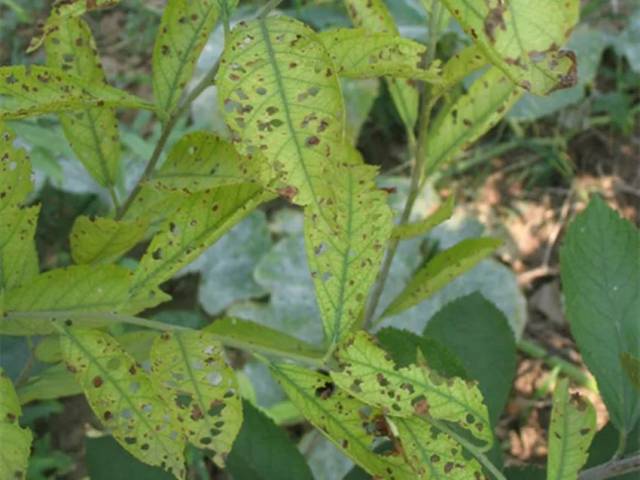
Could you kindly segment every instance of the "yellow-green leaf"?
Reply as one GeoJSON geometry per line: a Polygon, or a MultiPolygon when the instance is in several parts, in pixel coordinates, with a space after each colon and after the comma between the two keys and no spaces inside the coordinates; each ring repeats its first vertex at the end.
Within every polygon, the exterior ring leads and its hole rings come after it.
{"type": "Polygon", "coordinates": [[[43,66],[33,65],[29,66],[18,66],[0,67],[0,119],[14,119],[40,115],[48,113],[83,110],[92,107],[125,107],[147,109],[153,109],[152,105],[137,97],[116,88],[104,85],[98,86],[89,83],[81,77],[69,74],[62,70],[43,66]]]}
{"type": "Polygon", "coordinates": [[[424,365],[411,365],[399,368],[385,351],[376,345],[371,337],[361,330],[344,342],[337,350],[338,370],[330,373],[337,385],[362,401],[384,410],[387,415],[406,418],[428,415],[436,419],[453,422],[466,429],[477,438],[485,442],[487,448],[491,445],[493,438],[487,407],[483,403],[483,397],[476,382],[468,382],[456,377],[447,379],[441,377],[424,365]]]}
{"type": "Polygon", "coordinates": [[[458,153],[480,137],[499,121],[524,92],[510,81],[499,69],[493,67],[474,81],[468,92],[449,104],[438,116],[425,138],[426,166],[427,175],[434,172],[445,163],[449,161],[458,153]]]}
{"type": "Polygon", "coordinates": [[[217,80],[219,101],[227,124],[239,141],[240,152],[246,154],[260,151],[282,179],[291,199],[301,205],[317,203],[318,183],[321,179],[323,166],[330,161],[345,140],[345,111],[339,83],[332,61],[315,32],[305,25],[289,17],[270,17],[266,19],[240,23],[231,33],[228,46],[223,54],[217,80]]]}
{"type": "Polygon", "coordinates": [[[242,406],[234,371],[225,363],[223,346],[207,332],[190,331],[182,332],[164,333],[156,339],[151,350],[151,380],[156,391],[170,407],[171,412],[188,441],[199,448],[208,449],[214,451],[214,461],[222,466],[242,423],[242,406]]]}
{"type": "Polygon", "coordinates": [[[517,85],[536,94],[543,95],[554,90],[573,86],[577,80],[576,58],[573,53],[560,49],[565,44],[578,20],[580,4],[579,0],[538,0],[534,2],[527,0],[493,0],[482,2],[471,2],[467,0],[442,0],[445,5],[484,53],[488,60],[501,70],[517,85]]]}
{"type": "Polygon", "coordinates": [[[425,219],[418,222],[399,225],[395,227],[392,234],[394,238],[404,239],[408,239],[424,235],[451,217],[453,213],[455,204],[455,200],[454,196],[451,196],[432,213],[425,218],[425,219]]]}
{"type": "Polygon", "coordinates": [[[165,7],[159,27],[153,50],[152,69],[153,73],[152,77],[154,94],[157,105],[162,110],[169,113],[175,109],[188,82],[191,78],[197,61],[219,17],[221,8],[219,0],[170,0],[165,7]]]}
{"type": "Polygon", "coordinates": [[[39,266],[37,253],[34,238],[40,206],[24,207],[11,206],[1,211],[0,216],[0,290],[16,288],[25,284],[31,279],[38,274],[39,266]]]}
{"type": "Polygon", "coordinates": [[[500,240],[492,238],[473,238],[464,240],[450,248],[438,253],[423,267],[415,274],[403,290],[386,309],[384,316],[397,314],[422,302],[454,279],[472,268],[489,255],[501,244],[500,240]]]}
{"type": "Polygon", "coordinates": [[[32,438],[30,430],[20,427],[18,420],[22,413],[19,401],[11,381],[6,375],[0,367],[0,437],[2,445],[0,452],[0,480],[14,480],[25,479],[32,438]]]}
{"type": "Polygon", "coordinates": [[[383,191],[376,189],[374,181],[377,169],[364,165],[353,164],[341,166],[325,175],[329,195],[321,197],[319,207],[311,206],[305,210],[305,242],[308,262],[314,282],[318,304],[322,315],[326,339],[333,345],[339,342],[360,317],[370,288],[375,281],[392,227],[392,214],[383,191]]]}
{"type": "Polygon", "coordinates": [[[319,36],[330,54],[335,65],[339,76],[350,78],[368,78],[380,76],[390,76],[396,78],[415,79],[433,82],[439,82],[439,72],[436,68],[426,69],[422,67],[423,58],[426,53],[426,47],[414,41],[391,33],[377,32],[371,32],[363,28],[352,29],[338,28],[321,32],[319,36]]]}
{"type": "Polygon", "coordinates": [[[596,431],[596,416],[594,408],[588,400],[576,394],[570,394],[568,386],[568,380],[564,379],[557,384],[554,394],[549,435],[549,448],[547,468],[547,480],[575,480],[581,468],[587,460],[589,447],[596,431]]]}
{"type": "MultiPolygon", "coordinates": [[[[60,120],[66,137],[78,159],[97,182],[104,187],[113,187],[117,182],[121,152],[120,146],[118,124],[114,108],[89,108],[70,113],[60,113],[60,120]]],[[[79,18],[70,18],[60,24],[47,38],[45,44],[48,66],[58,69],[82,79],[87,85],[99,88],[108,87],[91,31],[85,22],[79,18]]]]}
{"type": "Polygon", "coordinates": [[[168,406],[154,391],[148,375],[134,359],[111,337],[105,333],[93,330],[71,328],[64,331],[60,338],[62,351],[68,369],[75,373],[76,379],[83,389],[90,406],[96,415],[122,447],[142,462],[163,468],[181,479],[185,476],[184,456],[185,440],[180,428],[168,412],[168,406]]]}
{"type": "Polygon", "coordinates": [[[79,264],[111,263],[117,260],[137,244],[143,240],[148,228],[148,224],[142,220],[131,221],[117,220],[102,217],[92,218],[85,216],[78,216],[74,223],[70,235],[71,254],[74,261],[79,264]]]}
{"type": "MultiPolygon", "coordinates": [[[[26,404],[33,401],[40,400],[56,400],[64,397],[77,395],[82,393],[82,389],[78,384],[73,374],[62,364],[57,364],[30,376],[27,382],[18,389],[17,393],[21,404],[26,404]]],[[[59,339],[57,336],[45,337],[49,338],[59,346],[59,339]]]]}
{"type": "Polygon", "coordinates": [[[5,208],[9,206],[17,206],[23,204],[32,189],[31,174],[31,165],[24,149],[19,149],[14,147],[15,135],[8,129],[4,123],[0,121],[0,213],[5,208]]]}
{"type": "Polygon", "coordinates": [[[409,479],[415,478],[412,471],[399,455],[374,453],[374,449],[378,444],[378,440],[387,433],[379,430],[384,423],[384,418],[379,410],[372,408],[337,388],[326,374],[309,370],[290,364],[271,364],[271,372],[292,402],[300,411],[308,421],[321,431],[346,455],[372,475],[380,478],[409,479]]]}
{"type": "Polygon", "coordinates": [[[488,61],[480,48],[475,43],[464,48],[460,51],[452,56],[444,65],[442,69],[442,76],[441,83],[435,88],[445,90],[457,84],[470,74],[486,65],[488,61]]]}

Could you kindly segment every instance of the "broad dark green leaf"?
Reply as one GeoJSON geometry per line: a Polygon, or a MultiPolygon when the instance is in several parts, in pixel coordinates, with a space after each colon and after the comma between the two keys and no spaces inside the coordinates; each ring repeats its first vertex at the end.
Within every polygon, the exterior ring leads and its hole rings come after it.
{"type": "Polygon", "coordinates": [[[576,217],[570,226],[561,250],[561,271],[567,316],[571,326],[571,330],[589,370],[594,374],[611,419],[619,430],[629,433],[640,417],[640,392],[634,387],[624,371],[620,361],[621,355],[625,353],[640,358],[640,294],[640,233],[631,223],[621,218],[598,197],[594,197],[585,211],[576,217]]]}
{"type": "MultiPolygon", "coordinates": [[[[608,462],[615,455],[619,445],[620,437],[619,432],[610,421],[600,430],[596,433],[590,446],[588,459],[584,468],[591,468],[608,462]]],[[[623,454],[627,456],[640,451],[640,423],[639,421],[633,431],[628,435],[623,454]]],[[[612,478],[616,480],[637,480],[637,472],[633,472],[623,475],[618,475],[612,478]]]]}
{"type": "Polygon", "coordinates": [[[20,480],[26,478],[26,474],[32,438],[31,430],[19,426],[19,418],[22,413],[19,401],[11,381],[0,367],[0,437],[2,445],[0,452],[0,478],[20,480]]]}
{"type": "Polygon", "coordinates": [[[625,372],[629,380],[636,389],[640,391],[640,358],[634,356],[626,352],[623,352],[620,357],[620,361],[625,372]]]}

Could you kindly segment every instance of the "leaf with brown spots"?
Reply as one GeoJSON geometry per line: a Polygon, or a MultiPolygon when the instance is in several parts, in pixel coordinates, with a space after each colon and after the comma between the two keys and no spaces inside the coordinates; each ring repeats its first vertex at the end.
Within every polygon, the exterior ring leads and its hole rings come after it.
{"type": "Polygon", "coordinates": [[[34,238],[40,207],[40,205],[29,207],[10,206],[0,211],[0,289],[13,289],[27,284],[38,274],[39,268],[38,257],[34,238]]]}
{"type": "Polygon", "coordinates": [[[150,465],[159,466],[181,479],[185,477],[184,450],[186,443],[179,426],[168,413],[169,407],[154,391],[149,376],[123,348],[110,335],[98,331],[75,328],[65,328],[60,338],[61,348],[67,367],[75,373],[76,379],[83,388],[86,397],[96,416],[109,430],[121,446],[139,460],[150,465]]]}
{"type": "Polygon", "coordinates": [[[547,467],[547,480],[575,480],[580,470],[587,460],[589,447],[596,431],[596,417],[595,410],[589,400],[577,394],[570,394],[568,380],[562,379],[556,386],[553,398],[553,404],[549,434],[549,449],[547,467]]]}
{"type": "Polygon", "coordinates": [[[222,345],[208,332],[189,331],[183,332],[164,333],[156,339],[150,352],[151,366],[151,379],[156,392],[163,398],[188,441],[199,448],[214,451],[214,459],[218,465],[223,466],[225,459],[242,424],[242,406],[235,374],[225,362],[222,345]]]}
{"type": "Polygon", "coordinates": [[[27,467],[32,439],[32,434],[29,429],[20,427],[19,418],[22,414],[20,404],[13,385],[1,367],[0,369],[0,439],[2,439],[2,447],[0,451],[0,478],[20,480],[26,478],[27,467]]]}
{"type": "Polygon", "coordinates": [[[11,206],[19,206],[25,203],[28,195],[32,191],[31,170],[31,164],[25,150],[14,146],[15,135],[12,131],[8,129],[4,122],[0,121],[0,215],[4,208],[11,206]]]}
{"type": "Polygon", "coordinates": [[[435,87],[436,91],[444,91],[460,83],[465,78],[472,73],[480,69],[489,62],[480,48],[477,45],[473,44],[464,48],[455,54],[446,62],[442,68],[441,83],[435,87]]]}

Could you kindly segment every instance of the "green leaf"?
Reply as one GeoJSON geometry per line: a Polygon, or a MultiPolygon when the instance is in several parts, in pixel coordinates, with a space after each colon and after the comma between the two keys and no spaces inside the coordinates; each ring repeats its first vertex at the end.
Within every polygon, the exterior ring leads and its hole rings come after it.
{"type": "Polygon", "coordinates": [[[455,203],[455,199],[453,194],[432,213],[422,220],[418,222],[405,224],[396,226],[393,230],[392,237],[404,240],[425,235],[437,226],[449,219],[453,214],[455,203]]]}
{"type": "Polygon", "coordinates": [[[249,154],[260,151],[272,167],[280,174],[287,196],[300,205],[317,204],[318,186],[329,158],[341,158],[345,132],[345,109],[338,79],[333,63],[317,35],[309,27],[289,17],[270,17],[266,19],[240,23],[231,33],[228,46],[223,54],[217,80],[219,102],[229,128],[240,139],[240,153],[249,154]]]}
{"type": "Polygon", "coordinates": [[[216,319],[210,326],[205,327],[205,331],[211,334],[216,339],[229,346],[246,350],[250,352],[254,351],[284,357],[296,358],[303,361],[309,359],[320,360],[325,354],[314,346],[289,335],[260,324],[234,318],[216,319]]]}
{"type": "Polygon", "coordinates": [[[640,390],[640,358],[634,356],[624,351],[620,356],[620,361],[625,372],[632,385],[638,390],[640,390]]]}
{"type": "Polygon", "coordinates": [[[468,92],[446,106],[436,119],[433,126],[425,137],[425,153],[426,164],[425,171],[427,175],[432,173],[476,140],[490,129],[507,113],[509,109],[522,95],[523,91],[514,85],[499,69],[492,67],[474,81],[468,92]]]}
{"type": "Polygon", "coordinates": [[[179,427],[168,413],[168,405],[155,394],[149,377],[135,360],[110,336],[97,330],[73,329],[65,329],[60,339],[62,351],[68,368],[75,373],[77,381],[82,387],[90,406],[98,418],[111,432],[120,445],[139,460],[150,465],[159,466],[181,479],[185,476],[184,455],[185,441],[179,427]]]}
{"type": "Polygon", "coordinates": [[[30,162],[24,149],[14,148],[15,134],[7,128],[5,124],[0,121],[0,214],[7,206],[17,206],[23,204],[32,189],[31,174],[31,167],[30,162]]]}
{"type": "Polygon", "coordinates": [[[62,70],[43,66],[32,65],[28,66],[18,66],[0,67],[0,119],[14,119],[40,115],[48,113],[81,110],[92,107],[124,107],[146,109],[153,109],[152,105],[137,97],[116,88],[105,85],[99,86],[87,82],[84,78],[66,73],[62,70]]]}
{"type": "Polygon", "coordinates": [[[383,315],[385,316],[397,314],[422,302],[455,278],[468,271],[489,255],[501,244],[500,240],[492,238],[470,238],[462,241],[452,247],[437,254],[423,267],[414,275],[405,288],[387,308],[383,315]]]}
{"type": "Polygon", "coordinates": [[[627,378],[620,361],[620,356],[624,353],[640,358],[640,324],[637,313],[640,308],[640,233],[631,222],[622,219],[597,196],[591,200],[587,209],[577,217],[570,226],[560,253],[562,282],[567,316],[572,332],[588,368],[594,375],[613,424],[622,432],[629,432],[640,417],[640,394],[627,378]]]}
{"type": "Polygon", "coordinates": [[[18,420],[22,413],[19,401],[11,381],[0,367],[0,436],[3,445],[0,451],[0,477],[4,480],[26,478],[26,472],[30,452],[32,437],[30,430],[20,427],[18,420]]]}
{"type": "Polygon", "coordinates": [[[10,206],[1,211],[0,216],[0,290],[16,288],[26,284],[31,279],[37,275],[39,270],[38,258],[34,238],[40,206],[28,207],[23,208],[14,206],[10,206]]]}
{"type": "Polygon", "coordinates": [[[184,136],[173,146],[161,168],[157,170],[147,184],[159,189],[173,191],[177,190],[189,193],[197,192],[221,186],[257,182],[266,184],[269,179],[269,173],[259,158],[239,155],[232,145],[214,134],[206,132],[193,132],[184,136]]]}
{"type": "Polygon", "coordinates": [[[428,415],[433,418],[456,423],[490,446],[493,440],[493,436],[487,409],[483,402],[483,397],[475,382],[466,382],[459,378],[444,379],[424,365],[410,365],[400,369],[387,353],[375,344],[367,333],[361,331],[343,343],[336,352],[340,370],[331,373],[331,377],[339,387],[343,388],[360,400],[385,410],[386,414],[403,418],[428,415]]]}
{"type": "Polygon", "coordinates": [[[242,423],[242,408],[237,383],[232,369],[225,364],[223,346],[208,332],[186,331],[182,332],[165,332],[155,340],[150,353],[151,365],[151,381],[157,393],[171,408],[171,413],[188,441],[199,448],[212,450],[217,464],[222,466],[242,423]]]}
{"type": "Polygon", "coordinates": [[[536,94],[543,95],[557,89],[573,86],[577,80],[575,54],[561,50],[578,20],[580,3],[578,0],[559,2],[555,0],[540,0],[533,3],[529,0],[494,1],[477,3],[466,0],[442,0],[444,4],[483,52],[489,61],[499,68],[517,85],[536,94]]]}
{"type": "Polygon", "coordinates": [[[226,461],[227,469],[235,480],[264,480],[281,479],[312,480],[313,476],[304,458],[297,448],[292,444],[285,432],[274,424],[272,420],[267,417],[247,401],[243,401],[244,420],[242,428],[226,461]]]}
{"type": "Polygon", "coordinates": [[[400,456],[380,454],[373,452],[377,442],[384,433],[378,431],[378,421],[384,421],[381,413],[349,395],[345,391],[337,389],[328,375],[288,364],[271,364],[271,371],[292,402],[309,421],[324,434],[346,455],[372,475],[387,478],[408,479],[413,477],[413,473],[408,466],[404,464],[400,456]]]}
{"type": "Polygon", "coordinates": [[[317,301],[322,315],[326,340],[335,345],[359,319],[368,293],[376,278],[392,226],[392,213],[386,202],[386,195],[380,190],[375,189],[374,181],[376,170],[370,166],[352,165],[336,169],[334,176],[325,177],[330,194],[321,198],[322,207],[318,210],[313,206],[305,210],[305,244],[309,266],[316,290],[317,301]]]}
{"type": "Polygon", "coordinates": [[[143,240],[149,226],[144,220],[124,221],[103,217],[93,218],[85,216],[78,216],[75,221],[71,230],[70,237],[71,254],[74,261],[79,264],[86,264],[109,263],[116,261],[137,244],[143,240]]]}
{"type": "MultiPolygon", "coordinates": [[[[77,112],[60,114],[60,119],[65,135],[76,156],[95,180],[102,186],[111,188],[116,184],[119,173],[121,152],[117,117],[113,108],[88,108],[77,112]]],[[[71,18],[60,24],[46,39],[45,43],[48,67],[56,68],[82,79],[88,85],[99,90],[104,87],[108,87],[91,31],[86,23],[81,18],[71,18]]]]}
{"type": "MultiPolygon", "coordinates": [[[[82,389],[78,384],[73,374],[62,364],[58,364],[50,367],[34,375],[30,376],[28,381],[18,389],[18,395],[21,403],[26,404],[33,401],[52,400],[75,395],[82,393],[82,389]]],[[[59,341],[57,337],[45,337],[52,338],[59,346],[59,341]]]]}
{"type": "Polygon", "coordinates": [[[565,379],[558,383],[554,393],[549,436],[549,449],[547,467],[547,480],[574,480],[587,459],[589,447],[596,431],[596,417],[595,410],[588,400],[577,395],[571,395],[568,388],[569,382],[565,379]]]}
{"type": "Polygon", "coordinates": [[[391,76],[395,78],[415,79],[433,82],[439,82],[439,72],[435,69],[426,69],[421,66],[423,57],[426,53],[426,47],[419,43],[394,34],[381,32],[377,33],[361,28],[354,29],[339,28],[323,31],[319,36],[330,55],[336,67],[338,76],[350,78],[369,78],[381,76],[391,76]]]}
{"type": "Polygon", "coordinates": [[[435,87],[438,90],[444,91],[460,83],[465,78],[472,73],[487,64],[487,60],[482,51],[475,43],[464,48],[452,56],[444,65],[442,69],[441,84],[435,87]]]}
{"type": "Polygon", "coordinates": [[[271,197],[261,188],[253,185],[245,184],[234,186],[228,186],[193,194],[185,198],[171,217],[171,221],[155,236],[141,260],[133,278],[132,293],[153,288],[170,278],[183,267],[195,259],[227,231],[260,204],[271,197]]]}
{"type": "MultiPolygon", "coordinates": [[[[188,82],[192,77],[196,63],[220,15],[220,0],[173,0],[168,2],[164,10],[154,45],[152,63],[152,77],[154,94],[158,107],[163,111],[170,113],[175,109],[188,82]]],[[[228,3],[236,4],[238,0],[228,3]]]]}
{"type": "Polygon", "coordinates": [[[114,265],[80,265],[52,270],[34,277],[27,285],[5,292],[4,305],[4,318],[0,319],[0,333],[10,335],[42,335],[57,332],[54,322],[61,323],[97,326],[118,323],[118,314],[133,314],[156,305],[165,298],[161,293],[148,288],[136,295],[131,295],[132,276],[130,270],[114,265]]]}
{"type": "Polygon", "coordinates": [[[436,314],[427,324],[423,334],[438,341],[447,347],[461,360],[466,372],[478,382],[487,406],[492,425],[496,425],[508,399],[516,369],[516,346],[512,329],[502,312],[477,292],[451,302],[436,314]]]}

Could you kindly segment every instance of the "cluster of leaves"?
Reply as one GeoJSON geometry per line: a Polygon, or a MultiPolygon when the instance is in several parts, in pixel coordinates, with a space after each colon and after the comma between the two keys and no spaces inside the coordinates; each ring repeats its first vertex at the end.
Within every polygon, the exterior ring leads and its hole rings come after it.
{"type": "MultiPolygon", "coordinates": [[[[421,337],[391,329],[371,335],[367,303],[388,247],[426,232],[451,216],[451,202],[420,223],[395,225],[386,192],[376,186],[376,169],[365,164],[347,132],[346,110],[340,79],[384,77],[416,151],[416,185],[494,125],[526,91],[542,95],[575,83],[576,56],[560,49],[578,19],[578,2],[493,1],[471,6],[465,0],[444,0],[427,6],[433,19],[458,21],[473,43],[442,65],[423,44],[400,37],[382,0],[345,0],[354,27],[317,32],[295,18],[263,15],[228,28],[235,0],[170,0],[163,14],[153,53],[153,103],[108,85],[84,13],[118,1],[58,1],[32,48],[46,47],[46,65],[0,67],[0,154],[0,334],[50,337],[47,355],[54,365],[19,392],[2,376],[1,429],[12,449],[2,451],[3,475],[25,476],[31,434],[17,425],[21,400],[53,395],[81,389],[97,418],[114,439],[137,459],[184,479],[186,444],[208,451],[218,466],[226,463],[237,476],[263,476],[264,454],[253,453],[247,465],[233,447],[255,450],[250,425],[265,423],[259,412],[241,399],[238,378],[225,359],[224,345],[243,349],[265,363],[297,411],[366,472],[376,478],[504,478],[485,453],[494,445],[494,427],[505,402],[515,362],[515,342],[505,317],[479,295],[468,297],[441,310],[421,337]],[[136,316],[171,299],[160,287],[193,261],[252,211],[278,195],[303,209],[305,249],[326,339],[320,347],[258,324],[226,317],[202,329],[171,325],[136,316]],[[73,265],[41,272],[33,239],[40,206],[30,204],[31,166],[25,152],[16,146],[9,121],[54,112],[78,160],[111,197],[112,211],[104,217],[77,217],[69,238],[73,265]],[[222,114],[231,133],[228,140],[207,132],[190,133],[174,144],[161,166],[156,167],[170,130],[200,89],[184,92],[208,37],[218,20],[225,24],[225,51],[204,82],[215,81],[222,114]],[[164,132],[141,179],[123,199],[120,193],[121,149],[116,108],[150,109],[164,124],[164,132]],[[473,333],[473,315],[485,321],[502,348],[479,362],[473,335],[451,335],[456,321],[473,333]],[[430,129],[421,120],[421,97],[433,106],[443,96],[445,100],[430,129]],[[449,98],[450,89],[476,70],[480,73],[463,96],[449,98]],[[125,323],[149,329],[128,337],[115,335],[113,325],[125,323]],[[147,249],[133,265],[120,260],[141,242],[147,249]],[[495,366],[505,368],[507,382],[495,378],[495,366]]],[[[571,230],[563,255],[567,307],[577,339],[599,384],[616,428],[628,435],[640,416],[639,392],[629,378],[637,378],[639,330],[633,316],[637,309],[638,262],[628,257],[638,251],[638,232],[596,201],[571,230]],[[612,278],[624,278],[606,294],[608,304],[589,304],[600,301],[612,278]],[[596,273],[582,274],[587,258],[597,260],[596,273]],[[608,259],[599,249],[609,241],[617,243],[608,259]]],[[[595,415],[587,400],[569,397],[566,383],[559,384],[554,402],[548,479],[575,479],[595,431],[595,415]]],[[[438,253],[426,263],[376,321],[414,307],[493,252],[500,243],[495,239],[474,237],[438,253]]],[[[300,477],[310,476],[302,463],[300,477]]]]}

